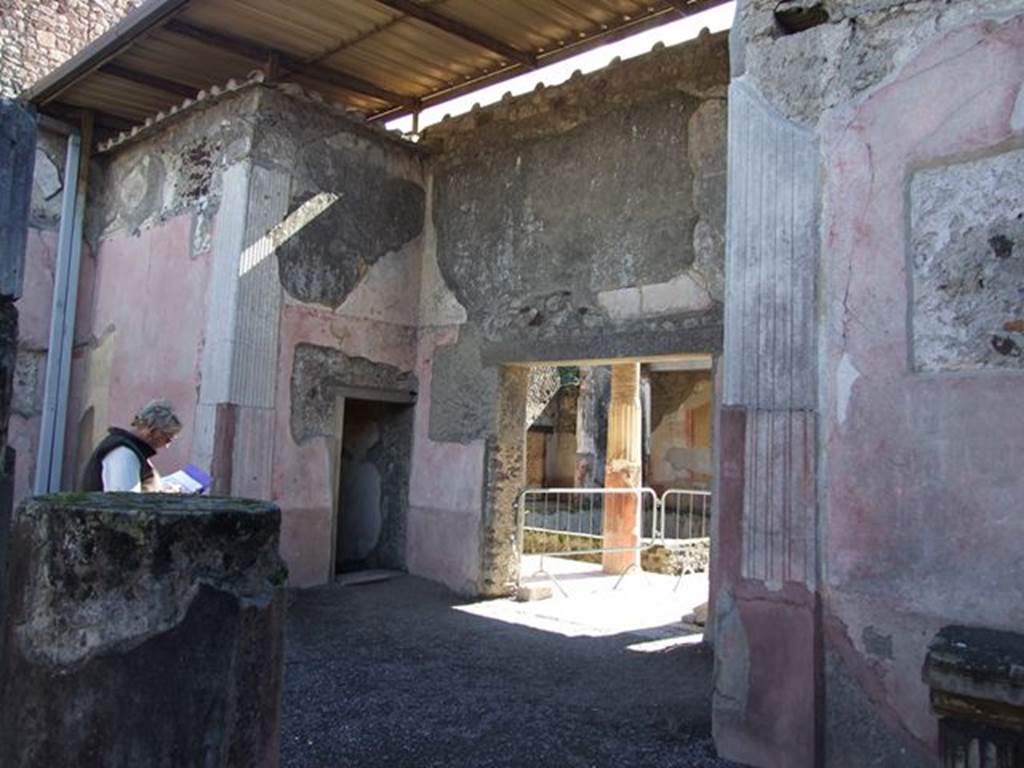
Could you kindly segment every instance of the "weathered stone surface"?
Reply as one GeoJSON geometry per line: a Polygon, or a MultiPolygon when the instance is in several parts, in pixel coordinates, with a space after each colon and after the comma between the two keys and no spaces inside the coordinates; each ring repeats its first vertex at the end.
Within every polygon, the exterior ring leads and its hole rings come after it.
{"type": "Polygon", "coordinates": [[[922,671],[922,679],[930,687],[932,710],[940,717],[939,730],[940,757],[945,765],[970,764],[967,755],[985,755],[982,766],[1018,766],[1024,757],[1024,635],[1013,632],[958,625],[942,627],[930,644],[922,671]]]}
{"type": "Polygon", "coordinates": [[[131,494],[68,494],[34,498],[21,504],[13,522],[11,556],[7,574],[9,609],[5,617],[0,728],[5,735],[0,751],[0,763],[11,766],[80,765],[250,765],[277,765],[285,570],[278,554],[279,510],[270,504],[242,500],[131,494]]]}
{"type": "MultiPolygon", "coordinates": [[[[589,298],[597,290],[667,280],[691,266],[694,258],[691,233],[697,220],[688,194],[664,194],[664,190],[686,190],[692,183],[683,128],[697,106],[696,99],[671,95],[664,100],[602,115],[571,130],[508,146],[495,145],[471,165],[445,167],[445,159],[440,161],[435,218],[442,271],[469,313],[480,316],[493,306],[493,286],[500,286],[516,295],[537,296],[559,285],[571,293],[577,314],[581,308],[596,310],[589,298]],[[608,173],[594,174],[597,165],[607,166],[608,173]],[[664,148],[666,156],[649,150],[655,146],[664,148]]],[[[533,308],[532,324],[549,322],[547,315],[559,309],[548,309],[546,300],[533,308]]],[[[497,332],[515,316],[507,319],[493,318],[497,332]]]]}
{"type": "Polygon", "coordinates": [[[13,386],[17,355],[18,321],[18,313],[13,303],[0,297],[0,449],[7,445],[8,424],[11,411],[13,386]]]}
{"type": "Polygon", "coordinates": [[[734,76],[747,76],[773,105],[789,117],[813,125],[825,111],[847,103],[885,81],[932,38],[983,16],[997,18],[1020,11],[1019,0],[971,0],[938,5],[930,0],[846,0],[821,3],[828,14],[828,22],[794,34],[782,34],[774,13],[780,0],[743,0],[738,6],[731,48],[734,76]]]}
{"type": "Polygon", "coordinates": [[[35,118],[17,103],[0,99],[0,294],[13,300],[20,296],[31,194],[36,141],[35,118]]]}
{"type": "Polygon", "coordinates": [[[1024,723],[1024,634],[978,627],[952,625],[943,628],[931,642],[922,672],[923,680],[933,689],[973,699],[1006,704],[1021,710],[1018,716],[1024,723]]]}
{"type": "Polygon", "coordinates": [[[471,324],[461,329],[458,341],[454,344],[438,348],[435,352],[430,404],[430,438],[439,442],[470,442],[493,432],[498,383],[497,367],[484,367],[481,361],[481,336],[471,324]]]}
{"type": "Polygon", "coordinates": [[[140,4],[142,0],[36,0],[31,3],[12,3],[5,5],[3,22],[0,26],[0,96],[15,96],[40,77],[54,69],[91,40],[97,37],[135,6],[140,4]]]}
{"type": "Polygon", "coordinates": [[[910,181],[910,236],[913,282],[913,361],[919,371],[964,370],[984,368],[1024,369],[1024,202],[1019,191],[1024,187],[1024,150],[1018,149],[980,159],[917,172],[910,181]]]}
{"type": "Polygon", "coordinates": [[[526,465],[523,447],[523,435],[530,382],[529,369],[523,366],[507,366],[500,369],[500,392],[497,409],[495,435],[487,440],[483,482],[483,493],[480,593],[489,596],[506,595],[518,577],[519,560],[514,551],[512,543],[517,533],[518,517],[517,496],[526,481],[526,465]]]}
{"type": "Polygon", "coordinates": [[[336,404],[345,387],[395,392],[415,393],[417,387],[416,378],[412,373],[362,358],[350,357],[339,351],[303,342],[296,347],[291,380],[291,426],[293,439],[299,444],[315,436],[333,436],[336,404]]]}
{"type": "Polygon", "coordinates": [[[437,261],[444,279],[483,336],[486,361],[509,362],[678,352],[700,345],[704,351],[720,346],[725,183],[724,169],[726,53],[724,36],[706,36],[699,41],[663,51],[434,126],[427,132],[425,143],[439,151],[435,166],[433,220],[437,230],[437,261]]]}
{"type": "Polygon", "coordinates": [[[339,306],[372,266],[387,253],[395,251],[422,233],[425,213],[425,193],[422,187],[368,161],[365,153],[346,147],[317,144],[300,153],[296,173],[306,176],[316,192],[305,191],[292,198],[289,215],[318,202],[322,210],[297,226],[278,247],[281,282],[290,294],[301,301],[335,307],[339,306]]]}

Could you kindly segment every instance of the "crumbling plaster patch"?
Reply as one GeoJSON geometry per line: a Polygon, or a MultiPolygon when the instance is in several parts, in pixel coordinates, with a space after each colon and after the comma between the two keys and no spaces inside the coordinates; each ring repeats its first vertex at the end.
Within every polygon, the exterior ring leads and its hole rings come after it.
{"type": "Polygon", "coordinates": [[[658,331],[666,338],[695,328],[692,315],[720,313],[724,243],[726,42],[724,36],[705,36],[698,42],[661,51],[570,82],[444,122],[428,131],[424,144],[436,150],[432,221],[437,227],[437,260],[443,277],[472,322],[480,326],[490,359],[526,359],[553,345],[620,354],[609,329],[630,337],[621,344],[638,349],[635,339],[658,331]]]}
{"type": "Polygon", "coordinates": [[[58,226],[61,212],[66,143],[66,139],[44,130],[38,132],[30,213],[30,226],[39,229],[52,229],[58,226]]]}
{"type": "Polygon", "coordinates": [[[300,301],[338,307],[378,261],[389,253],[395,252],[421,234],[423,228],[425,196],[421,185],[390,174],[387,168],[371,166],[360,152],[329,148],[318,143],[300,154],[296,173],[302,181],[294,181],[290,213],[320,194],[330,196],[325,208],[279,243],[277,250],[281,281],[287,292],[300,301]]]}
{"type": "Polygon", "coordinates": [[[434,352],[430,409],[430,439],[439,442],[467,443],[484,438],[493,432],[498,385],[498,374],[495,367],[484,367],[481,358],[481,335],[471,323],[460,327],[458,339],[454,344],[437,347],[434,352]]]}
{"type": "MultiPolygon", "coordinates": [[[[374,272],[374,268],[383,258],[388,261],[373,279],[378,288],[404,271],[399,284],[405,287],[406,322],[413,322],[418,265],[398,264],[396,260],[413,261],[424,224],[426,200],[423,168],[417,148],[371,130],[320,104],[293,97],[274,88],[260,87],[252,143],[252,159],[258,165],[279,170],[291,177],[289,213],[274,233],[280,280],[286,292],[296,301],[335,309],[346,303],[350,293],[374,272]]],[[[366,315],[373,304],[366,296],[372,289],[364,289],[356,313],[366,315]]]]}
{"type": "Polygon", "coordinates": [[[291,431],[294,441],[300,444],[315,436],[334,436],[335,411],[338,398],[347,386],[395,392],[416,392],[416,377],[410,372],[363,358],[352,358],[337,350],[300,342],[295,350],[291,381],[291,431]]]}
{"type": "Polygon", "coordinates": [[[192,256],[207,252],[212,244],[212,225],[220,204],[223,172],[245,159],[249,151],[249,141],[253,128],[253,114],[258,102],[258,89],[251,88],[228,95],[216,102],[194,106],[192,111],[142,142],[125,145],[101,156],[95,161],[90,183],[90,206],[86,220],[87,237],[92,244],[123,231],[135,234],[187,212],[194,216],[190,239],[192,256]]]}
{"type": "Polygon", "coordinates": [[[978,19],[1004,19],[1021,9],[1019,0],[937,3],[932,0],[825,0],[829,22],[796,34],[783,35],[773,16],[778,0],[744,0],[739,3],[731,41],[734,76],[750,79],[777,109],[798,122],[815,124],[826,111],[855,102],[873,89],[890,79],[936,36],[978,19]]]}
{"type": "Polygon", "coordinates": [[[913,363],[918,371],[965,370],[987,368],[1024,370],[1024,201],[1020,195],[1024,185],[1024,150],[1018,149],[975,160],[919,171],[911,177],[909,198],[912,287],[913,363]]]}

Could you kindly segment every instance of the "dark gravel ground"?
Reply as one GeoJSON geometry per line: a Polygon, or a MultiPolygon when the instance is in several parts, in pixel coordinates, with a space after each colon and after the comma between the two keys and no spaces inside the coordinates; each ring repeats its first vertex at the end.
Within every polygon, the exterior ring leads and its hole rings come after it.
{"type": "Polygon", "coordinates": [[[725,768],[734,765],[716,758],[710,736],[711,651],[704,646],[689,645],[658,653],[640,653],[626,649],[637,637],[572,638],[470,615],[452,608],[462,601],[438,585],[409,576],[360,586],[330,586],[292,593],[289,606],[282,736],[282,765],[288,768],[312,766],[414,767],[497,766],[656,768],[663,767],[725,768]]]}

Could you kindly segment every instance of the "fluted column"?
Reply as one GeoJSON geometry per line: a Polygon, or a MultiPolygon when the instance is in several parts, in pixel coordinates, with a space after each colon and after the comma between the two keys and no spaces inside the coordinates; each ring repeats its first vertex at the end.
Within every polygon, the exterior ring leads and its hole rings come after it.
{"type": "MultiPolygon", "coordinates": [[[[605,488],[638,488],[641,484],[642,414],[640,396],[640,363],[624,363],[612,366],[611,393],[609,404],[605,488]]],[[[603,530],[605,547],[635,547],[639,540],[640,512],[637,497],[629,494],[615,494],[606,499],[603,530]]],[[[603,557],[603,570],[609,573],[619,573],[630,566],[638,564],[639,552],[634,551],[606,552],[603,557]]]]}

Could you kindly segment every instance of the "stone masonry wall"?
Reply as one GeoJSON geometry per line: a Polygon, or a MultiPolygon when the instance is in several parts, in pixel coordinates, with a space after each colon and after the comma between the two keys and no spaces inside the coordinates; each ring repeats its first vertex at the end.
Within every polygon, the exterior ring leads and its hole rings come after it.
{"type": "Polygon", "coordinates": [[[16,96],[39,79],[63,63],[92,40],[99,36],[135,7],[141,4],[142,0],[9,0],[0,7],[0,96],[16,96]]]}

